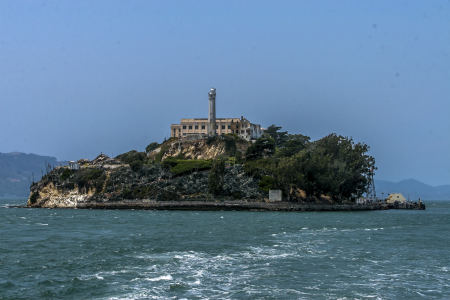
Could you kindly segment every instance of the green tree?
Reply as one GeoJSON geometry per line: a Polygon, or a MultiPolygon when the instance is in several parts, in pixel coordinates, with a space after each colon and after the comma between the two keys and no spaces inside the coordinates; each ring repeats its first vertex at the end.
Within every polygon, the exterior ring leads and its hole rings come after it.
{"type": "Polygon", "coordinates": [[[248,148],[247,147],[246,155],[246,159],[249,160],[253,160],[265,157],[268,157],[273,155],[275,151],[275,143],[272,137],[268,136],[263,136],[258,139],[248,148]]]}
{"type": "Polygon", "coordinates": [[[288,139],[288,132],[286,131],[280,131],[282,127],[281,126],[277,126],[273,124],[263,131],[265,136],[270,136],[273,140],[275,144],[276,147],[282,146],[288,139]]]}
{"type": "Polygon", "coordinates": [[[286,139],[281,146],[278,147],[276,151],[276,155],[279,157],[286,157],[291,156],[306,148],[310,140],[310,137],[302,135],[303,134],[289,134],[286,139]]]}
{"type": "Polygon", "coordinates": [[[354,199],[362,195],[366,190],[370,173],[375,169],[375,161],[373,157],[367,154],[369,147],[361,143],[354,143],[352,139],[334,134],[330,135],[310,144],[304,149],[292,156],[281,158],[277,166],[274,170],[274,177],[278,185],[288,194],[293,187],[303,189],[309,196],[318,197],[325,195],[331,196],[334,200],[338,201],[346,199],[354,199]]]}

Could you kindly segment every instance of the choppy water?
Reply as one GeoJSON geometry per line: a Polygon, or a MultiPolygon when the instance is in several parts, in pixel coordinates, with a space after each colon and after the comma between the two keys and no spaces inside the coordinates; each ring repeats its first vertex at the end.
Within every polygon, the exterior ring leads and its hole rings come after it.
{"type": "Polygon", "coordinates": [[[352,299],[356,298],[411,299],[450,299],[450,203],[429,203],[426,211],[325,212],[291,213],[263,212],[210,212],[109,210],[78,210],[5,208],[7,201],[3,200],[0,205],[0,299],[51,299],[56,298],[79,299],[263,299],[352,299]]]}

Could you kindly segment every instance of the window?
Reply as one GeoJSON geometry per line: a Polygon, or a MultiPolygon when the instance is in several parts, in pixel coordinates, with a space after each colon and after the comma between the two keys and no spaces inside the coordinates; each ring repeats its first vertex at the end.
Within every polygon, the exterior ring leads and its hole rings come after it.
{"type": "Polygon", "coordinates": [[[223,131],[225,129],[225,125],[222,125],[221,128],[223,131]]]}
{"type": "Polygon", "coordinates": [[[202,127],[200,127],[204,130],[205,129],[205,125],[202,125],[202,127]]]}
{"type": "Polygon", "coordinates": [[[216,127],[217,130],[219,128],[217,124],[216,127]]]}
{"type": "Polygon", "coordinates": [[[198,129],[198,125],[195,125],[195,129],[198,129]]]}
{"type": "Polygon", "coordinates": [[[186,125],[183,125],[183,129],[186,129],[186,125]]]}
{"type": "Polygon", "coordinates": [[[191,126],[190,124],[189,129],[192,130],[192,125],[191,126]]]}
{"type": "Polygon", "coordinates": [[[231,129],[231,125],[228,125],[228,129],[231,129]]]}

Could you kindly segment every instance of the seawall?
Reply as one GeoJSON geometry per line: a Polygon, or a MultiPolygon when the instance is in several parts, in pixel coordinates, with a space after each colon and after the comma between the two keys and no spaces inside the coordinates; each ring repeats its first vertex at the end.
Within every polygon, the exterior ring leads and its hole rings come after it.
{"type": "Polygon", "coordinates": [[[87,202],[79,203],[73,208],[84,209],[137,209],[160,210],[207,210],[211,211],[218,210],[235,210],[258,211],[364,211],[377,210],[400,209],[409,209],[424,210],[426,206],[422,203],[408,203],[397,205],[384,203],[354,204],[323,204],[283,202],[252,202],[236,200],[237,201],[172,201],[136,200],[122,200],[124,201],[92,202],[87,202]]]}

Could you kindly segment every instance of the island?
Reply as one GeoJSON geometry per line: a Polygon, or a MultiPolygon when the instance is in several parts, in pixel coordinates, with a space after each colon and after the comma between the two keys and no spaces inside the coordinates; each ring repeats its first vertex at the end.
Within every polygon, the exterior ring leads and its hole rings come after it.
{"type": "Polygon", "coordinates": [[[155,142],[148,145],[145,152],[131,151],[112,158],[102,154],[93,160],[81,159],[66,166],[58,166],[43,176],[41,180],[32,184],[27,207],[59,208],[140,209],[217,210],[323,211],[345,210],[424,209],[424,204],[415,202],[399,203],[389,203],[382,201],[360,201],[367,194],[375,168],[375,159],[368,154],[369,148],[366,144],[356,143],[350,138],[333,134],[315,141],[301,134],[289,134],[273,124],[257,140],[248,140],[236,134],[229,134],[201,137],[172,137],[160,144],[155,142]]]}

